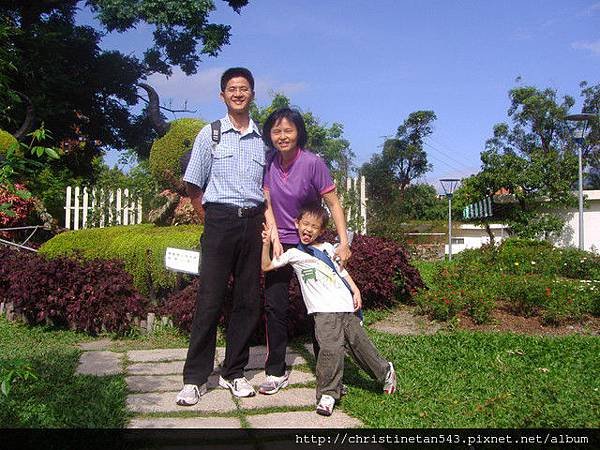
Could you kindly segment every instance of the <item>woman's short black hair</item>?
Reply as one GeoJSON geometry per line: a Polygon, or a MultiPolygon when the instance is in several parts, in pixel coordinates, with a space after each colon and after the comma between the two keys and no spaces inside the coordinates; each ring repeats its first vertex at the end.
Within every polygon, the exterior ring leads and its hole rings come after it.
{"type": "Polygon", "coordinates": [[[297,130],[298,135],[297,139],[297,143],[300,148],[304,148],[307,141],[307,136],[305,123],[303,118],[299,111],[286,107],[280,108],[272,112],[267,118],[264,124],[262,134],[264,143],[270,148],[274,148],[271,138],[271,129],[281,120],[285,118],[286,119],[294,124],[297,130]]]}
{"type": "Polygon", "coordinates": [[[250,86],[252,91],[254,91],[254,79],[252,73],[248,69],[241,67],[228,68],[222,75],[220,84],[221,86],[221,92],[225,92],[226,87],[228,82],[233,78],[237,77],[241,77],[245,78],[248,82],[250,86]]]}

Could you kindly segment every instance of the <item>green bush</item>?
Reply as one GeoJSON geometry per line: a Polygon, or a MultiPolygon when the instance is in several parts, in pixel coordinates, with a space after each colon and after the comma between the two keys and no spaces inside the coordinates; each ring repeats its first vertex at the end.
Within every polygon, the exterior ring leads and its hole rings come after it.
{"type": "Polygon", "coordinates": [[[176,286],[176,274],[168,271],[164,268],[164,258],[166,247],[173,247],[187,249],[194,249],[198,248],[202,227],[197,225],[169,227],[158,227],[151,224],[108,227],[65,232],[54,237],[40,248],[40,252],[50,257],[67,256],[79,253],[84,259],[118,259],[124,262],[125,268],[133,277],[136,288],[142,293],[151,297],[161,297],[176,286]]]}
{"type": "Polygon", "coordinates": [[[583,280],[600,280],[600,256],[596,255],[592,253],[573,248],[565,248],[556,251],[559,256],[559,266],[558,273],[563,276],[569,278],[583,280]]]}
{"type": "Polygon", "coordinates": [[[8,149],[10,147],[18,143],[17,139],[11,134],[4,130],[0,129],[0,155],[4,155],[8,149]]]}
{"type": "Polygon", "coordinates": [[[156,140],[152,146],[149,159],[150,169],[153,176],[158,180],[168,185],[170,181],[168,174],[169,173],[180,179],[182,173],[180,159],[187,151],[191,150],[195,139],[199,132],[206,123],[200,119],[186,118],[170,121],[170,127],[168,132],[162,137],[156,140]]]}

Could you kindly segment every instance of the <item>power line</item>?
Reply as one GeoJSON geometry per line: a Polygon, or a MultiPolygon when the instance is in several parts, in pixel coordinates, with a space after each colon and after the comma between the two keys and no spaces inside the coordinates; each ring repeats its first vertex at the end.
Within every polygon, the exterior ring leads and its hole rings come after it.
{"type": "Polygon", "coordinates": [[[460,168],[459,168],[453,165],[454,164],[446,163],[446,164],[454,168],[455,169],[461,170],[461,171],[465,169],[472,170],[474,169],[474,167],[465,165],[465,164],[448,155],[441,150],[427,142],[424,142],[424,144],[441,155],[445,158],[456,163],[462,167],[460,168]]]}

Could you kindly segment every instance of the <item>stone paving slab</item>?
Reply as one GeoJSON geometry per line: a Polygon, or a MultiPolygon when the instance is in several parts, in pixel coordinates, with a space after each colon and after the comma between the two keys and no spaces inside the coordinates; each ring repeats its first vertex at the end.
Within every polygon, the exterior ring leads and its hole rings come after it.
{"type": "Polygon", "coordinates": [[[79,348],[85,351],[94,351],[107,350],[110,346],[112,342],[110,339],[100,339],[93,341],[80,343],[79,348]]]}
{"type": "Polygon", "coordinates": [[[300,424],[302,428],[356,428],[362,425],[361,421],[355,418],[349,416],[340,410],[334,409],[333,414],[328,417],[322,416],[313,411],[308,412],[304,411],[286,412],[273,413],[260,415],[250,415],[246,416],[248,422],[252,428],[290,428],[288,429],[298,428],[300,424]]]}
{"type": "MultiPolygon", "coordinates": [[[[125,377],[129,391],[134,392],[158,392],[165,391],[176,392],[181,389],[183,383],[181,374],[174,374],[170,375],[136,375],[125,377]]],[[[316,381],[314,375],[311,373],[292,370],[289,375],[290,385],[307,383],[316,381]]],[[[266,377],[264,370],[255,370],[246,372],[246,376],[252,385],[257,387],[265,381],[266,377]]],[[[215,373],[210,376],[208,380],[208,388],[218,388],[218,379],[219,375],[215,373]]]]}
{"type": "Polygon", "coordinates": [[[132,375],[159,375],[176,374],[181,375],[183,372],[184,361],[172,361],[170,362],[140,363],[135,363],[128,366],[127,372],[132,375]]]}
{"type": "Polygon", "coordinates": [[[190,428],[199,429],[208,428],[212,429],[217,428],[241,428],[241,423],[239,418],[225,417],[205,417],[183,418],[176,418],[158,418],[136,419],[131,420],[128,428],[190,428]]]}
{"type": "Polygon", "coordinates": [[[122,354],[108,351],[89,351],[82,354],[80,358],[76,373],[82,375],[92,375],[99,376],[114,375],[122,372],[122,354]]]}
{"type": "Polygon", "coordinates": [[[229,391],[222,389],[215,389],[202,396],[197,404],[193,406],[186,407],[175,405],[176,392],[145,393],[139,394],[130,394],[127,398],[127,406],[129,410],[138,413],[170,412],[185,411],[227,412],[235,411],[237,408],[229,391]]]}
{"type": "Polygon", "coordinates": [[[315,394],[315,388],[286,388],[273,395],[263,395],[257,394],[256,396],[248,398],[240,398],[239,401],[241,409],[254,409],[280,407],[300,407],[316,405],[315,394]]]}
{"type": "Polygon", "coordinates": [[[186,360],[187,349],[179,348],[177,349],[169,349],[147,350],[132,350],[127,352],[128,359],[132,362],[154,362],[169,361],[186,360]]]}

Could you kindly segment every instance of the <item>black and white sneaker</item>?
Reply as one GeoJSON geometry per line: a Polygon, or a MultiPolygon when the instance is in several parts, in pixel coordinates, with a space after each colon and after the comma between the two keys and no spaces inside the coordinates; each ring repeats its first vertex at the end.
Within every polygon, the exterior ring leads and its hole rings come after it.
{"type": "Polygon", "coordinates": [[[192,406],[198,403],[201,396],[207,393],[207,387],[206,383],[201,385],[189,384],[185,384],[182,389],[179,393],[176,398],[176,404],[182,406],[192,406]]]}
{"type": "Polygon", "coordinates": [[[256,395],[254,388],[250,384],[245,377],[237,378],[231,381],[229,381],[220,376],[219,379],[219,385],[223,388],[229,389],[234,396],[239,397],[251,397],[256,395]]]}

